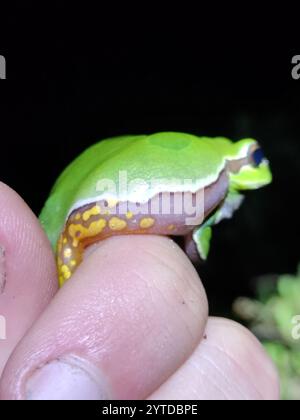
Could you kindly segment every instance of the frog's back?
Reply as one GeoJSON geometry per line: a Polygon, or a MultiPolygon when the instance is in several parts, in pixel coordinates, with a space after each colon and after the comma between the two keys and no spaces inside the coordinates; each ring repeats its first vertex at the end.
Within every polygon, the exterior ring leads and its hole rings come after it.
{"type": "MultiPolygon", "coordinates": [[[[51,194],[41,214],[40,218],[51,241],[54,246],[63,227],[70,210],[79,203],[87,203],[101,197],[96,184],[102,179],[110,179],[118,191],[120,177],[120,173],[126,173],[126,179],[128,183],[137,179],[143,179],[148,183],[156,178],[170,180],[175,178],[182,182],[187,179],[192,182],[198,182],[197,188],[202,188],[215,181],[225,164],[223,156],[219,153],[218,148],[214,146],[212,139],[183,133],[166,132],[149,135],[143,135],[125,136],[106,139],[90,147],[71,163],[60,176],[53,187],[51,194]]],[[[150,187],[148,191],[149,197],[154,194],[150,187]]]]}
{"type": "Polygon", "coordinates": [[[75,196],[83,180],[94,170],[95,166],[99,165],[111,156],[117,153],[121,149],[138,140],[144,136],[122,136],[105,139],[91,146],[82,153],[67,166],[57,179],[43,208],[40,215],[40,220],[54,249],[59,235],[59,234],[66,220],[67,215],[72,204],[75,196]]]}

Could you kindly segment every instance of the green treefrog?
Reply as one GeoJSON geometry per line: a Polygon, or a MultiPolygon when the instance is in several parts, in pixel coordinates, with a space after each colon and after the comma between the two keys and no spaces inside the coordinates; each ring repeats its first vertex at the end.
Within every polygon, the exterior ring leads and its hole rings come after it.
{"type": "Polygon", "coordinates": [[[211,138],[176,132],[162,132],[149,135],[136,135],[116,137],[103,140],[87,149],[68,166],[58,178],[40,215],[41,222],[57,255],[58,276],[60,285],[70,278],[82,260],[84,250],[87,246],[112,235],[131,234],[153,234],[185,237],[185,248],[188,255],[193,259],[197,253],[203,260],[207,258],[211,236],[211,226],[226,218],[230,218],[242,202],[244,190],[256,189],[270,183],[272,178],[268,160],[264,158],[261,148],[254,139],[248,138],[235,142],[223,137],[211,138]],[[188,212],[182,202],[190,200],[191,205],[188,212]]]}

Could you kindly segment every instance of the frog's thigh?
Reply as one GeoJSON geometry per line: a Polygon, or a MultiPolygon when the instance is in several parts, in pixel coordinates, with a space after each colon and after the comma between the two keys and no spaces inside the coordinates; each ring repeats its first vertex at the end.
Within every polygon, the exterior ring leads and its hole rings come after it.
{"type": "Polygon", "coordinates": [[[57,262],[59,274],[59,281],[61,286],[66,280],[69,279],[82,260],[84,245],[89,242],[93,242],[99,239],[103,231],[107,225],[107,220],[98,213],[95,210],[97,206],[93,206],[89,209],[84,211],[83,213],[79,211],[74,215],[68,219],[64,230],[59,239],[57,251],[57,262]]]}

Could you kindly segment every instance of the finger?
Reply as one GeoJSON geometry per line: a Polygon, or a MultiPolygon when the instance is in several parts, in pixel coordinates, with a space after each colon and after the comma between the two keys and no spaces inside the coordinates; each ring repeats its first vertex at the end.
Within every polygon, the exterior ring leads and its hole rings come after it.
{"type": "Polygon", "coordinates": [[[176,399],[181,400],[185,399],[208,400],[271,400],[279,398],[279,383],[276,370],[260,343],[248,330],[235,322],[220,318],[209,318],[206,330],[206,339],[201,342],[192,355],[173,376],[168,379],[158,390],[151,395],[149,399],[176,399]]]}
{"type": "Polygon", "coordinates": [[[25,203],[12,189],[0,182],[0,313],[1,319],[0,332],[1,336],[0,343],[0,376],[7,359],[17,343],[48,303],[56,291],[57,285],[54,260],[49,243],[40,226],[39,222],[25,203]]]}
{"type": "Polygon", "coordinates": [[[205,293],[194,268],[183,252],[167,237],[134,235],[110,238],[95,246],[70,280],[59,292],[31,331],[22,342],[7,365],[0,387],[0,396],[4,399],[137,399],[144,398],[166,380],[190,355],[202,336],[207,319],[207,303],[205,293]]]}

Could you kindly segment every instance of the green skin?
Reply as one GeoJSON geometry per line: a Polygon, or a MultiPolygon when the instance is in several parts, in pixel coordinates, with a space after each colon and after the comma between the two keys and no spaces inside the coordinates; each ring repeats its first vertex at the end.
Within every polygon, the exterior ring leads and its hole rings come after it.
{"type": "MultiPolygon", "coordinates": [[[[136,179],[142,179],[148,183],[148,190],[133,197],[119,196],[116,192],[115,199],[134,200],[140,202],[145,202],[159,192],[170,192],[162,184],[159,191],[150,188],[150,180],[157,179],[172,179],[191,180],[190,190],[208,187],[216,181],[228,163],[246,158],[250,147],[258,147],[256,141],[252,139],[244,139],[234,143],[228,139],[219,137],[215,138],[201,137],[183,133],[164,132],[150,135],[140,135],[116,137],[104,140],[90,147],[79,156],[65,169],[56,182],[42,211],[40,217],[41,222],[51,242],[54,249],[70,212],[82,205],[106,198],[105,192],[96,189],[100,179],[110,179],[119,188],[119,171],[126,171],[128,183],[136,179]]],[[[251,163],[244,164],[236,174],[229,171],[229,184],[226,198],[222,205],[199,227],[194,230],[193,237],[200,255],[203,259],[207,257],[211,235],[211,226],[218,223],[221,219],[231,217],[232,212],[240,205],[242,196],[240,191],[255,189],[271,183],[272,177],[268,162],[265,158],[257,166],[251,163]]],[[[179,184],[177,190],[183,190],[179,184]]]]}

